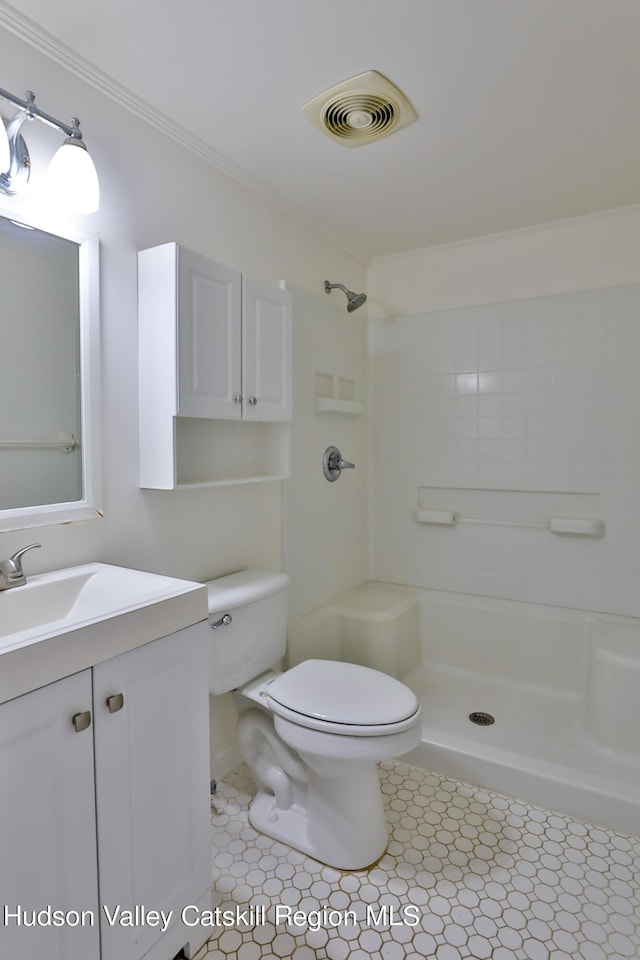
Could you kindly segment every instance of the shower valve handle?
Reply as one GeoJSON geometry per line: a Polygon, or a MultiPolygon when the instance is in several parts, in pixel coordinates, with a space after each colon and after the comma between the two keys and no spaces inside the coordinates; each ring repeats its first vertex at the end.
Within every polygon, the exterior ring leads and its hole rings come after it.
{"type": "Polygon", "coordinates": [[[355,469],[355,464],[343,459],[340,450],[334,446],[330,446],[325,451],[323,458],[323,472],[326,479],[331,482],[337,480],[343,469],[355,469]]]}

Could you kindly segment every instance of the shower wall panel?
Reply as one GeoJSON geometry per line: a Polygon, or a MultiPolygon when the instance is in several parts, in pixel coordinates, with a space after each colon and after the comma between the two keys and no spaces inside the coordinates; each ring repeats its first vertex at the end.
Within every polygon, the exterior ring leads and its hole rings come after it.
{"type": "Polygon", "coordinates": [[[631,285],[426,313],[370,323],[372,442],[371,577],[402,584],[636,616],[640,616],[640,430],[639,397],[640,339],[640,285],[631,285]],[[476,524],[441,526],[414,522],[419,487],[460,488],[597,494],[606,531],[603,537],[560,536],[524,525],[476,524]]]}

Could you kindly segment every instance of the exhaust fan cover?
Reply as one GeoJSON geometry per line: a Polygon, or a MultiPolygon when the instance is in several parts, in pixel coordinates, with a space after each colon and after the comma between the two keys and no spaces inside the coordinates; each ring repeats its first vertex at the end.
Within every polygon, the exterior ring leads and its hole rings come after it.
{"type": "Polygon", "coordinates": [[[310,100],[302,107],[302,111],[309,121],[327,136],[347,147],[359,146],[384,137],[415,121],[417,114],[409,101],[399,89],[381,74],[375,71],[367,71],[337,84],[310,100]]]}

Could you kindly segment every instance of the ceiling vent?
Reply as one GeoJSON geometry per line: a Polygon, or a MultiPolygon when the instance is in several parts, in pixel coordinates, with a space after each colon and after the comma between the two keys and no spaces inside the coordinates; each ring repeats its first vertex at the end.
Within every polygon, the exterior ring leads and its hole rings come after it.
{"type": "Polygon", "coordinates": [[[309,121],[327,136],[347,147],[359,146],[382,138],[415,121],[417,114],[409,101],[399,89],[382,75],[375,71],[368,71],[337,84],[310,100],[302,107],[302,111],[309,121]]]}

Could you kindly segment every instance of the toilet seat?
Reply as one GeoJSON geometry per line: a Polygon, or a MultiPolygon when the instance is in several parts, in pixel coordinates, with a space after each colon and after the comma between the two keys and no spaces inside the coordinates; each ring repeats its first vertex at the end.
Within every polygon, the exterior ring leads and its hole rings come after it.
{"type": "Polygon", "coordinates": [[[344,736],[381,736],[399,733],[414,726],[420,711],[418,699],[410,689],[392,677],[367,667],[349,663],[321,660],[306,660],[267,683],[265,690],[270,708],[274,714],[308,729],[344,736]]]}

